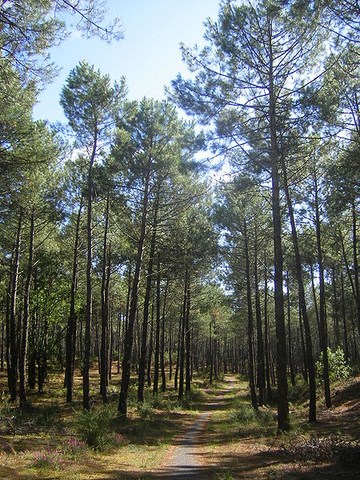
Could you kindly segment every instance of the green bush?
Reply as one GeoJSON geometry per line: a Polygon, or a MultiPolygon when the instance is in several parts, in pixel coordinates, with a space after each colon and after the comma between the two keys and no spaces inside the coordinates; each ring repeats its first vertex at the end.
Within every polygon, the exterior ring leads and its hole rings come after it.
{"type": "Polygon", "coordinates": [[[256,420],[256,412],[252,406],[244,404],[240,404],[235,412],[233,412],[231,416],[231,420],[235,423],[243,425],[248,425],[252,423],[256,420]]]}
{"type": "Polygon", "coordinates": [[[98,450],[102,450],[114,443],[114,433],[111,429],[111,422],[115,415],[112,407],[106,404],[105,406],[93,407],[90,411],[82,410],[76,412],[75,427],[77,434],[88,446],[98,450]]]}
{"type": "Polygon", "coordinates": [[[154,415],[154,408],[153,406],[150,402],[146,401],[142,402],[144,403],[138,403],[137,409],[139,414],[142,419],[151,419],[154,415]]]}
{"type": "MultiPolygon", "coordinates": [[[[345,356],[343,350],[339,347],[334,351],[328,347],[327,350],[328,354],[329,366],[329,377],[331,382],[338,380],[347,379],[351,374],[352,370],[350,366],[346,363],[345,356]]],[[[323,368],[323,356],[322,351],[319,359],[316,363],[316,371],[319,378],[323,377],[322,376],[323,368]]]]}
{"type": "Polygon", "coordinates": [[[273,413],[269,410],[265,408],[260,408],[259,410],[255,410],[251,405],[244,404],[240,404],[237,408],[235,412],[232,413],[231,417],[231,421],[240,425],[238,426],[254,424],[263,427],[267,427],[271,426],[274,422],[274,417],[273,413]]]}

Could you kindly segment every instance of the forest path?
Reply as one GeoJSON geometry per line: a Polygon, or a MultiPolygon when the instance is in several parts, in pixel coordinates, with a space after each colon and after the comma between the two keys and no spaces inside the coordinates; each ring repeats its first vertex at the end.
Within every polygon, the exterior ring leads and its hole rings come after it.
{"type": "Polygon", "coordinates": [[[197,417],[184,434],[180,435],[176,440],[168,456],[161,469],[155,473],[154,478],[161,478],[173,480],[188,480],[192,479],[201,480],[208,480],[211,476],[208,465],[203,460],[200,449],[206,440],[206,424],[215,410],[226,409],[227,405],[226,394],[235,389],[236,381],[233,376],[225,376],[224,380],[226,384],[215,397],[204,404],[202,410],[197,417]]]}

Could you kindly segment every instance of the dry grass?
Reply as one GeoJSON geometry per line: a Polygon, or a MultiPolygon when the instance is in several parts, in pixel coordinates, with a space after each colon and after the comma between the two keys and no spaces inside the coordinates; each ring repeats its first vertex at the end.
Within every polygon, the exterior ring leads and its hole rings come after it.
{"type": "MultiPolygon", "coordinates": [[[[78,375],[75,379],[75,392],[73,405],[68,405],[64,400],[63,375],[51,375],[43,395],[33,392],[29,394],[29,408],[23,409],[9,403],[5,394],[0,404],[0,479],[14,479],[28,480],[37,478],[58,480],[113,479],[142,478],[161,464],[167,453],[175,436],[190,424],[196,412],[180,407],[176,401],[176,395],[171,389],[154,403],[155,407],[149,404],[145,405],[145,411],[138,410],[134,400],[130,402],[129,413],[127,420],[121,420],[116,417],[117,384],[119,378],[114,377],[114,384],[110,387],[112,402],[108,407],[110,421],[105,444],[102,450],[90,448],[82,442],[77,423],[82,411],[81,404],[81,379],[78,375]]],[[[98,393],[97,371],[93,371],[91,379],[91,391],[94,404],[93,411],[101,407],[101,400],[98,393]]],[[[3,373],[0,379],[3,391],[7,388],[3,373]]]]}
{"type": "MultiPolygon", "coordinates": [[[[30,406],[24,411],[8,403],[3,394],[0,413],[0,479],[89,480],[125,480],[166,479],[165,468],[177,439],[193,422],[197,412],[207,410],[212,412],[210,420],[194,447],[202,460],[205,478],[216,480],[313,480],[321,478],[328,480],[357,480],[360,476],[360,461],[357,448],[350,453],[352,462],[348,462],[348,447],[354,448],[359,437],[360,401],[360,377],[337,386],[334,392],[334,406],[329,410],[321,410],[317,424],[311,426],[306,423],[306,400],[300,387],[294,395],[291,403],[293,430],[289,434],[278,436],[276,432],[275,408],[264,408],[257,416],[249,409],[248,387],[246,383],[236,383],[231,391],[222,391],[223,383],[211,388],[203,384],[206,394],[195,388],[191,401],[178,406],[175,393],[170,389],[153,403],[151,395],[142,410],[138,410],[134,399],[130,402],[128,419],[124,421],[116,417],[116,404],[119,379],[114,374],[114,383],[111,387],[113,403],[107,409],[109,423],[105,430],[106,440],[103,450],[89,448],[81,440],[77,423],[81,410],[81,377],[76,378],[75,402],[71,405],[66,404],[62,375],[51,375],[44,394],[33,393],[29,396],[30,406]],[[311,456],[312,449],[325,452],[325,457],[311,456]],[[338,456],[332,445],[341,447],[338,456]],[[222,394],[222,400],[215,400],[222,394]]],[[[92,395],[95,411],[101,404],[98,389],[97,371],[92,375],[92,395]]],[[[6,379],[1,376],[0,386],[6,379]]]]}

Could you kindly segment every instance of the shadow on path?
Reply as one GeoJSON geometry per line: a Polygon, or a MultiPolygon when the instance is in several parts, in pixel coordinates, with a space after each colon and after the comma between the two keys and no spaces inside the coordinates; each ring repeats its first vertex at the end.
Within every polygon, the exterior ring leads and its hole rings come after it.
{"type": "Polygon", "coordinates": [[[193,423],[182,436],[178,437],[174,443],[175,447],[166,465],[163,469],[156,472],[153,478],[175,479],[179,480],[198,479],[209,479],[211,475],[208,467],[203,465],[203,460],[197,450],[197,446],[203,444],[203,439],[201,434],[205,428],[208,421],[215,410],[226,408],[227,404],[226,398],[224,398],[225,394],[234,389],[235,379],[230,376],[227,380],[228,385],[216,397],[205,404],[202,411],[193,423]]]}

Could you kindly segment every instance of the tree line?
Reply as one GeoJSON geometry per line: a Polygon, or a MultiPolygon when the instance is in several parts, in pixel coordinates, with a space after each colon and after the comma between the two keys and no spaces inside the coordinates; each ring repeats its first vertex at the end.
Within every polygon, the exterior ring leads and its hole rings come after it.
{"type": "Polygon", "coordinates": [[[65,10],[84,22],[85,33],[120,38],[121,30],[102,27],[103,11],[89,17],[90,2],[10,2],[1,2],[1,95],[3,102],[0,139],[1,185],[1,369],[6,369],[10,399],[27,405],[29,388],[43,391],[49,370],[63,371],[66,401],[73,402],[75,371],[81,371],[83,407],[89,411],[96,391],[108,403],[111,376],[118,375],[118,414],[126,416],[131,385],[135,384],[138,403],[144,402],[146,391],[155,396],[169,387],[177,389],[179,399],[190,393],[193,374],[202,371],[211,382],[225,371],[247,375],[253,408],[276,400],[279,430],[289,429],[288,383],[307,382],[309,393],[309,422],[316,422],[318,377],[320,374],[326,407],[331,407],[330,352],[338,350],[355,369],[359,362],[360,300],[358,253],[359,164],[358,155],[358,7],[356,2],[260,0],[253,2],[220,1],[218,19],[205,21],[204,49],[181,47],[191,74],[187,79],[179,75],[168,89],[168,100],[129,100],[125,78],[113,81],[83,60],[69,74],[59,99],[69,125],[60,129],[31,118],[40,83],[49,80],[52,66],[38,61],[65,32],[66,25],[59,15],[65,10]],[[203,152],[207,149],[225,162],[220,180],[213,180],[203,152]],[[185,121],[177,106],[196,119],[185,121]]]}

